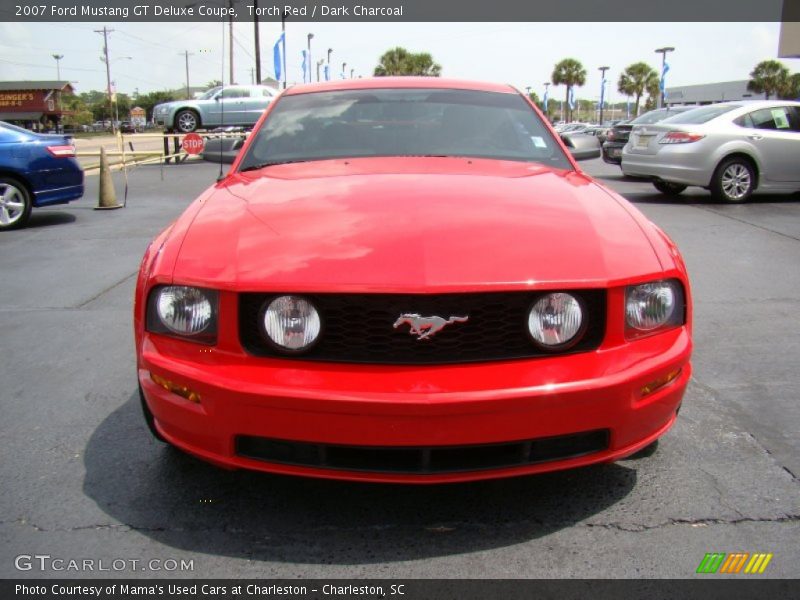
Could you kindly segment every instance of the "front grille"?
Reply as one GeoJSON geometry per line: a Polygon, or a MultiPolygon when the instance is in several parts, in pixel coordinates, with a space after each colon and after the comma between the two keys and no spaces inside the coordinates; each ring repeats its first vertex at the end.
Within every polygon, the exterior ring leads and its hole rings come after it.
{"type": "Polygon", "coordinates": [[[267,462],[336,470],[416,474],[447,473],[516,467],[551,461],[563,460],[606,450],[609,444],[609,430],[596,430],[588,432],[506,443],[458,446],[402,447],[349,446],[307,443],[248,436],[237,436],[235,445],[237,455],[267,462]]]}
{"type": "MultiPolygon", "coordinates": [[[[248,352],[255,355],[319,361],[390,364],[437,364],[493,361],[553,355],[553,351],[540,348],[532,342],[527,327],[528,313],[533,303],[546,292],[499,292],[495,293],[416,295],[396,294],[316,294],[304,295],[317,306],[323,325],[319,340],[310,350],[298,355],[286,355],[268,342],[262,329],[261,316],[263,308],[279,294],[245,293],[240,295],[239,312],[240,342],[248,352]],[[407,324],[394,330],[393,324],[402,313],[418,313],[424,316],[438,315],[444,318],[468,315],[468,322],[451,324],[429,339],[421,340],[410,334],[407,324]]],[[[587,327],[578,343],[559,352],[563,354],[589,351],[601,345],[605,330],[606,299],[605,290],[570,290],[583,301],[586,312],[587,327]]]]}

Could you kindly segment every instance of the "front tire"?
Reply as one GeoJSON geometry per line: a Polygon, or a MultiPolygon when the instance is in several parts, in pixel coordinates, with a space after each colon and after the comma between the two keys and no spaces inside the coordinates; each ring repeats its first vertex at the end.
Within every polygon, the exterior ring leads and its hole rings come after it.
{"type": "Polygon", "coordinates": [[[710,188],[712,194],[715,199],[728,203],[742,203],[749,199],[755,187],[756,177],[755,170],[751,162],[746,159],[738,157],[734,157],[724,160],[717,168],[713,176],[710,188]]]}
{"type": "Polygon", "coordinates": [[[682,193],[687,187],[686,185],[679,184],[667,182],[665,181],[657,180],[653,182],[654,187],[660,192],[666,195],[671,196],[676,196],[682,193]]]}
{"type": "Polygon", "coordinates": [[[30,216],[32,208],[32,200],[31,195],[24,184],[14,178],[6,177],[0,177],[0,231],[14,229],[23,227],[27,222],[30,216]]]}
{"type": "Polygon", "coordinates": [[[179,111],[176,115],[174,125],[175,125],[175,129],[181,133],[190,133],[196,131],[200,125],[199,115],[195,111],[187,109],[179,111]]]}

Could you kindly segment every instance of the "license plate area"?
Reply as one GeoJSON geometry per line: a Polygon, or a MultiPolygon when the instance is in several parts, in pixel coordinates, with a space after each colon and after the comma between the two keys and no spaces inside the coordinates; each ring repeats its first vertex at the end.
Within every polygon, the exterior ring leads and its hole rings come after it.
{"type": "Polygon", "coordinates": [[[656,136],[652,135],[638,135],[635,142],[634,147],[637,149],[646,149],[649,147],[650,141],[656,136]]]}

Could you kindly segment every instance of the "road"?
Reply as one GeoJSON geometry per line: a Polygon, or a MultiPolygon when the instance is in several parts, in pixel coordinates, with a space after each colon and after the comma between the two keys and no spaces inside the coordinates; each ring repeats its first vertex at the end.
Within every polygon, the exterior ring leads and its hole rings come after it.
{"type": "MultiPolygon", "coordinates": [[[[678,422],[652,455],[603,466],[528,478],[434,487],[410,487],[329,482],[219,470],[152,441],[140,417],[136,389],[130,304],[138,262],[149,240],[215,179],[219,167],[206,163],[137,168],[129,174],[128,207],[119,211],[94,211],[98,178],[88,178],[86,198],[69,206],[35,211],[28,229],[0,235],[0,351],[2,463],[0,473],[0,577],[92,576],[92,572],[16,571],[13,560],[20,554],[46,554],[61,558],[194,560],[194,571],[170,575],[201,577],[444,577],[449,578],[692,577],[705,552],[770,552],[775,555],[764,577],[797,577],[800,560],[800,402],[800,318],[800,197],[768,196],[742,206],[715,205],[704,191],[689,191],[676,200],[658,195],[648,183],[623,180],[618,169],[596,160],[583,164],[588,172],[623,194],[677,241],[688,264],[695,298],[695,370],[678,422]]],[[[126,569],[102,577],[148,577],[166,574],[126,569]]],[[[118,195],[122,195],[121,173],[115,173],[118,195]]]]}

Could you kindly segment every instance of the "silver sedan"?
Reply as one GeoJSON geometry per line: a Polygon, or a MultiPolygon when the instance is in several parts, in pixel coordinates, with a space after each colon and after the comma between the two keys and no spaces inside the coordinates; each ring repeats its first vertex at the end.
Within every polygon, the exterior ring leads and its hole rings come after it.
{"type": "Polygon", "coordinates": [[[654,125],[635,126],[623,151],[621,168],[625,175],[652,179],[656,188],[665,194],[678,195],[689,186],[699,186],[710,190],[716,199],[728,202],[744,202],[756,190],[768,192],[791,192],[800,190],[800,102],[762,100],[758,101],[728,102],[705,106],[676,115],[654,125]]]}

